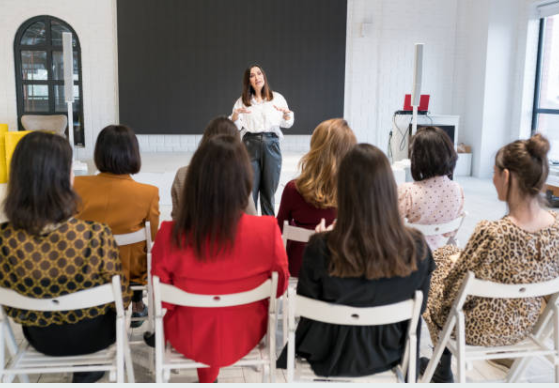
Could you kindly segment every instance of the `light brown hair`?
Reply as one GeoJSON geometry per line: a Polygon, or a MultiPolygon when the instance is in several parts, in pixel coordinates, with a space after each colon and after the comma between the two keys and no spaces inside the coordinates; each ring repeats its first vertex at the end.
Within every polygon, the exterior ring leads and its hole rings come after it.
{"type": "Polygon", "coordinates": [[[408,276],[417,269],[417,256],[424,258],[427,252],[425,242],[419,231],[406,228],[398,211],[397,188],[388,159],[380,149],[369,144],[359,144],[350,151],[342,161],[338,171],[338,217],[334,228],[327,236],[327,245],[331,253],[329,268],[330,275],[340,277],[364,277],[368,279],[375,279],[408,276]]]}
{"type": "Polygon", "coordinates": [[[300,162],[301,174],[296,180],[295,184],[298,191],[307,202],[318,208],[336,207],[336,175],[338,167],[342,159],[357,142],[355,135],[345,119],[335,118],[320,123],[313,132],[309,152],[303,156],[300,162]]]}
{"type": "Polygon", "coordinates": [[[273,92],[270,87],[267,78],[266,74],[262,67],[255,64],[250,66],[245,70],[243,78],[243,83],[242,100],[244,105],[248,107],[251,106],[251,99],[255,92],[253,88],[250,83],[250,72],[252,68],[256,67],[260,69],[262,73],[265,83],[263,87],[261,92],[262,96],[265,100],[269,101],[273,100],[273,92]]]}
{"type": "Polygon", "coordinates": [[[173,241],[178,247],[192,246],[197,258],[201,261],[205,261],[233,246],[235,239],[238,221],[247,205],[252,185],[252,168],[245,146],[235,136],[218,135],[201,144],[193,156],[188,171],[185,184],[182,190],[178,218],[174,225],[173,232],[173,241]]]}
{"type": "MultiPolygon", "coordinates": [[[[500,149],[497,153],[495,159],[495,166],[500,170],[508,169],[516,177],[521,196],[533,197],[540,194],[547,179],[549,171],[549,166],[547,157],[550,147],[549,141],[545,137],[540,134],[536,134],[527,140],[518,140],[508,144],[500,149]]],[[[510,186],[511,180],[509,180],[509,189],[507,192],[507,197],[510,192],[510,186]]]]}

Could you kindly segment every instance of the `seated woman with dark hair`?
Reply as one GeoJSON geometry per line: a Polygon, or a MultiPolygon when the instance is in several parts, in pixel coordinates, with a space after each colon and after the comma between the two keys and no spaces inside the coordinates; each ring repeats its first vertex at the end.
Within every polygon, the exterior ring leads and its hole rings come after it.
{"type": "MultiPolygon", "coordinates": [[[[159,225],[159,193],[157,187],[136,182],[129,175],[139,173],[141,166],[141,160],[137,138],[133,131],[129,127],[118,125],[112,125],[103,129],[98,136],[94,152],[94,161],[100,173],[94,176],[86,176],[76,177],[74,185],[75,190],[81,198],[81,205],[75,218],[100,222],[108,224],[114,234],[124,234],[136,231],[144,227],[145,222],[150,221],[152,238],[154,239],[159,225]]],[[[123,272],[130,281],[137,284],[146,284],[147,268],[146,242],[141,242],[120,247],[120,255],[123,267],[123,272]]],[[[147,315],[147,309],[142,300],[142,291],[134,291],[133,298],[133,317],[143,317],[147,315]]],[[[139,327],[144,321],[140,320],[131,322],[132,327],[139,327]]]]}
{"type": "MultiPolygon", "coordinates": [[[[338,170],[337,194],[338,218],[332,230],[314,235],[305,250],[297,288],[297,294],[330,303],[361,307],[372,307],[396,303],[413,298],[416,290],[422,291],[424,296],[422,310],[425,306],[434,264],[430,251],[423,237],[418,231],[406,228],[398,212],[396,184],[388,160],[382,151],[372,145],[358,144],[344,157],[338,170]]],[[[301,318],[296,333],[296,354],[307,359],[316,374],[322,376],[363,376],[391,369],[402,361],[408,322],[377,326],[364,326],[334,325],[301,318]]],[[[277,366],[285,367],[286,353],[285,348],[277,366]]]]}
{"type": "MultiPolygon", "coordinates": [[[[61,136],[40,132],[32,132],[24,137],[17,146],[12,158],[5,209],[9,222],[0,225],[0,287],[12,289],[23,295],[38,298],[52,298],[109,283],[114,275],[120,275],[125,305],[129,305],[130,297],[127,277],[122,275],[118,248],[109,228],[105,225],[95,222],[78,220],[72,217],[76,209],[78,198],[72,188],[72,150],[67,140],[61,136]]],[[[88,309],[60,312],[48,312],[28,311],[6,308],[6,312],[18,323],[22,324],[24,337],[37,350],[50,356],[68,356],[92,353],[103,349],[115,342],[116,313],[112,305],[102,305],[88,309]]],[[[74,373],[72,382],[92,382],[101,378],[105,372],[74,373]]]]}
{"type": "MultiPolygon", "coordinates": [[[[357,142],[355,135],[349,126],[346,120],[338,118],[324,121],[317,126],[312,135],[309,152],[303,156],[299,164],[301,168],[301,173],[299,177],[287,183],[283,192],[277,217],[279,227],[283,231],[284,221],[288,221],[290,225],[309,229],[313,229],[323,218],[327,224],[331,224],[336,218],[336,187],[337,169],[343,157],[357,142]]],[[[286,246],[289,262],[289,268],[291,276],[297,277],[300,270],[305,243],[288,241],[286,246]]]]}
{"type": "MultiPolygon", "coordinates": [[[[500,220],[479,222],[463,251],[453,246],[446,246],[435,251],[434,256],[437,264],[428,301],[428,308],[424,315],[434,345],[445,324],[455,299],[461,287],[464,276],[471,270],[478,279],[508,284],[536,283],[551,280],[559,276],[559,215],[545,208],[540,196],[549,172],[547,155],[550,145],[543,136],[537,134],[528,140],[518,140],[501,148],[495,158],[493,181],[499,200],[506,202],[509,213],[500,220]]],[[[515,344],[530,335],[540,315],[543,298],[496,299],[474,297],[469,298],[463,309],[465,317],[465,341],[467,345],[482,346],[501,346],[515,344]]],[[[445,349],[431,381],[445,383],[454,382],[451,367],[451,351],[445,349]]],[[[420,372],[424,371],[430,361],[426,358],[420,358],[420,372]]]]}
{"type": "MultiPolygon", "coordinates": [[[[457,155],[450,139],[444,131],[437,127],[426,127],[418,130],[412,139],[410,149],[411,171],[414,182],[401,184],[398,188],[400,213],[403,218],[407,218],[409,223],[430,225],[449,222],[457,218],[463,213],[464,199],[464,194],[460,185],[452,180],[453,174],[457,159],[457,155]]],[[[454,233],[442,235],[427,236],[426,240],[432,250],[444,245],[454,233]]]]}
{"type": "MultiPolygon", "coordinates": [[[[206,127],[199,145],[200,146],[212,138],[219,135],[229,135],[235,137],[240,141],[239,131],[234,123],[229,119],[225,117],[218,117],[211,120],[206,127]]],[[[187,176],[188,166],[183,166],[177,170],[171,189],[172,207],[171,216],[173,220],[177,219],[179,212],[179,201],[181,197],[181,192],[187,176]]],[[[257,215],[257,214],[252,196],[250,194],[247,207],[245,209],[245,213],[251,215],[257,215]]]]}
{"type": "MultiPolygon", "coordinates": [[[[277,271],[279,276],[277,296],[282,295],[286,289],[288,276],[287,260],[279,229],[274,218],[269,216],[260,217],[247,215],[243,211],[247,205],[252,183],[252,169],[245,146],[234,136],[217,136],[201,144],[192,159],[181,196],[178,218],[173,222],[163,222],[153,248],[153,276],[158,275],[163,283],[172,284],[188,292],[203,294],[231,294],[253,289],[270,277],[273,271],[277,271]]],[[[179,352],[189,358],[210,366],[198,369],[199,380],[204,383],[212,382],[217,378],[220,368],[234,363],[250,352],[261,340],[267,332],[267,301],[262,301],[246,305],[224,308],[193,308],[172,306],[164,316],[164,328],[165,338],[179,352]]],[[[155,335],[145,336],[147,344],[153,345],[155,335]]]]}

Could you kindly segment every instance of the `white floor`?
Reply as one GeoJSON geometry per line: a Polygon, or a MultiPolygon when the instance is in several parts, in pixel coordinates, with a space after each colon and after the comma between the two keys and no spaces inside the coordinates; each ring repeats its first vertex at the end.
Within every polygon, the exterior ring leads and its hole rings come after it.
{"type": "MultiPolygon", "coordinates": [[[[493,220],[502,217],[506,211],[506,205],[497,200],[491,181],[467,177],[460,177],[456,180],[463,186],[465,194],[465,209],[468,215],[459,233],[458,238],[460,245],[464,246],[479,220],[486,219],[493,220]]],[[[171,208],[170,189],[176,170],[190,160],[191,154],[145,154],[143,158],[142,172],[135,176],[135,180],[159,186],[160,196],[161,220],[169,220],[171,208]]],[[[225,368],[221,370],[219,377],[219,383],[261,382],[261,374],[253,369],[245,367],[240,369],[225,368]]],[[[135,364],[135,376],[137,382],[153,382],[153,377],[145,366],[148,359],[148,348],[142,344],[134,345],[132,354],[135,364]]],[[[525,378],[527,382],[554,382],[553,369],[550,363],[542,359],[536,359],[531,364],[525,378]]],[[[468,372],[468,380],[472,382],[488,380],[499,380],[504,378],[505,373],[482,361],[473,364],[473,369],[468,372]]],[[[301,154],[289,153],[284,155],[283,166],[279,189],[275,199],[277,210],[281,197],[281,193],[286,183],[297,175],[297,165],[301,154]]],[[[71,382],[71,374],[59,374],[29,376],[32,382],[52,383],[71,382]]],[[[420,355],[429,357],[432,351],[431,342],[425,324],[422,330],[421,346],[420,355]]],[[[172,374],[171,382],[191,383],[197,381],[196,372],[172,374]]],[[[132,339],[140,339],[145,327],[133,330],[132,339]]],[[[19,325],[13,325],[18,341],[22,343],[23,339],[19,325]]],[[[285,372],[278,369],[277,376],[277,382],[285,382],[285,372]]],[[[278,328],[277,339],[281,339],[281,328],[278,328]]],[[[100,382],[109,382],[106,375],[100,382]]],[[[278,341],[278,351],[282,349],[278,341]]]]}

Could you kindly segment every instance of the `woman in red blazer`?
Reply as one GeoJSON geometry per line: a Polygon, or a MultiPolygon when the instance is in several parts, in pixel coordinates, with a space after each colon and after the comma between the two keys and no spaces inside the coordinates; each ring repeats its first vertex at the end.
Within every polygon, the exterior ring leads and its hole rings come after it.
{"type": "MultiPolygon", "coordinates": [[[[286,254],[282,244],[281,235],[275,219],[270,216],[257,217],[244,214],[252,184],[252,171],[248,155],[242,143],[233,136],[217,136],[199,147],[193,157],[181,196],[178,221],[162,223],[153,248],[152,274],[160,277],[162,282],[174,285],[187,292],[205,294],[226,294],[242,292],[255,288],[271,276],[273,270],[279,273],[278,298],[286,290],[289,275],[286,254]]],[[[259,343],[266,333],[267,325],[267,300],[247,305],[217,309],[193,308],[170,306],[164,318],[165,337],[175,349],[189,358],[211,367],[198,369],[199,380],[203,383],[215,381],[221,367],[231,365],[247,354],[259,343]]],[[[146,342],[152,342],[148,335],[146,342]]]]}

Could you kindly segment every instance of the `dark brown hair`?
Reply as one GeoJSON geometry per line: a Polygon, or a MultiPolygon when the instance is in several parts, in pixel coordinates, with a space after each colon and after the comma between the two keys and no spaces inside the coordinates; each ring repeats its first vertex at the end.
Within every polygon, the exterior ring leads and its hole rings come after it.
{"type": "Polygon", "coordinates": [[[203,144],[213,137],[220,135],[227,135],[231,136],[236,137],[240,140],[240,136],[239,131],[235,124],[231,120],[224,116],[220,116],[211,120],[207,125],[204,131],[203,136],[201,140],[199,145],[203,144]]]}
{"type": "Polygon", "coordinates": [[[250,72],[252,68],[256,67],[260,69],[263,75],[265,83],[262,89],[262,96],[265,100],[269,101],[273,100],[273,92],[269,86],[266,74],[262,67],[255,64],[250,66],[245,70],[243,78],[243,82],[242,101],[245,106],[251,106],[251,99],[255,92],[253,88],[250,83],[250,72]]]}
{"type": "Polygon", "coordinates": [[[251,191],[252,181],[252,170],[249,157],[244,145],[234,136],[217,136],[201,144],[193,156],[188,171],[185,184],[182,191],[178,219],[174,226],[173,233],[173,241],[178,247],[191,246],[199,260],[204,261],[231,247],[235,240],[237,225],[243,211],[248,204],[248,197],[251,191]]]}
{"type": "Polygon", "coordinates": [[[330,275],[340,277],[364,277],[368,279],[375,279],[407,276],[417,269],[417,250],[416,241],[423,241],[420,254],[423,258],[426,253],[425,243],[419,232],[405,227],[399,213],[397,195],[397,188],[388,159],[380,149],[369,144],[359,144],[350,151],[342,161],[338,171],[338,216],[334,229],[327,235],[327,244],[331,254],[329,269],[330,275]]]}
{"type": "Polygon", "coordinates": [[[455,150],[452,142],[448,135],[440,128],[431,126],[418,129],[417,133],[412,138],[410,147],[411,171],[412,176],[415,181],[420,181],[434,177],[441,176],[447,176],[452,179],[453,174],[458,156],[455,150]]]}
{"type": "Polygon", "coordinates": [[[106,172],[119,175],[124,174],[135,174],[139,172],[141,167],[141,159],[138,142],[135,134],[129,127],[122,125],[111,125],[106,127],[100,132],[96,142],[94,153],[94,161],[97,168],[100,172],[106,172]]]}
{"type": "MultiPolygon", "coordinates": [[[[501,170],[508,169],[510,173],[515,175],[518,183],[518,187],[522,196],[534,197],[540,194],[545,183],[549,172],[549,168],[547,154],[550,148],[549,142],[545,137],[540,134],[536,134],[529,139],[525,140],[517,140],[501,148],[497,153],[495,159],[495,166],[501,170]]],[[[510,185],[511,180],[509,180],[509,189],[510,185]]],[[[508,190],[507,195],[511,191],[508,190]]]]}
{"type": "Polygon", "coordinates": [[[14,152],[10,166],[10,177],[7,196],[5,203],[5,211],[8,218],[14,227],[36,235],[48,224],[61,222],[69,218],[76,212],[78,197],[72,188],[70,180],[72,160],[72,151],[68,142],[64,137],[46,132],[37,131],[24,136],[18,144],[14,152]]]}

